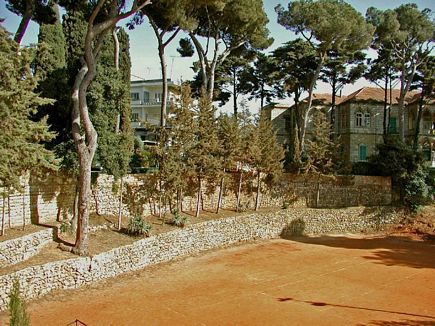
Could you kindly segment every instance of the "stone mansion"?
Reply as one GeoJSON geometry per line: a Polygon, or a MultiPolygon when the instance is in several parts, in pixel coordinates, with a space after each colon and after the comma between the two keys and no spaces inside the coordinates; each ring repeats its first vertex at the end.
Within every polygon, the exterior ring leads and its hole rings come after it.
{"type": "MultiPolygon", "coordinates": [[[[347,96],[336,97],[336,104],[333,116],[333,131],[339,138],[343,146],[345,157],[348,162],[355,162],[366,161],[367,157],[375,153],[376,145],[383,141],[384,89],[371,87],[365,87],[347,96]]],[[[435,101],[433,99],[424,105],[420,123],[419,144],[431,166],[435,167],[435,101]]],[[[271,119],[277,134],[278,141],[283,144],[288,144],[291,140],[291,131],[294,125],[294,105],[290,107],[275,103],[271,103],[263,108],[271,119]]],[[[415,126],[419,105],[420,93],[411,91],[406,98],[405,117],[405,137],[407,142],[412,143],[415,133],[415,126]]],[[[389,127],[388,134],[398,134],[398,121],[397,117],[399,90],[393,88],[392,93],[387,95],[392,100],[389,106],[387,123],[389,127]]],[[[331,94],[313,94],[313,110],[324,110],[330,120],[331,94]]],[[[308,137],[313,126],[308,125],[307,130],[308,137]]],[[[298,105],[307,105],[306,98],[298,105]]]]}

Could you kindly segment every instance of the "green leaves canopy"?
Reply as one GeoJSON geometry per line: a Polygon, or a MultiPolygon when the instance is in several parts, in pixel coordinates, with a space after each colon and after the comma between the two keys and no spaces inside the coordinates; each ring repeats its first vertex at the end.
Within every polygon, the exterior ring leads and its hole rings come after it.
{"type": "Polygon", "coordinates": [[[20,177],[27,171],[39,172],[45,169],[56,169],[56,161],[52,152],[45,149],[41,142],[48,141],[54,137],[53,133],[49,132],[45,119],[38,121],[30,120],[31,115],[35,113],[38,106],[53,102],[43,98],[34,92],[37,84],[36,78],[30,72],[30,51],[23,48],[17,56],[18,44],[11,40],[4,28],[0,25],[0,65],[2,69],[0,73],[0,127],[2,131],[0,135],[0,186],[10,187],[20,189],[20,177]]]}

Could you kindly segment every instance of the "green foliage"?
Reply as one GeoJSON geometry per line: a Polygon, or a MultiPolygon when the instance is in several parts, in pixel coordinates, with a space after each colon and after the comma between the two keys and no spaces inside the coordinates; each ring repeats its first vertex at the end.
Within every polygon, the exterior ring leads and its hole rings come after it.
{"type": "Polygon", "coordinates": [[[297,34],[300,34],[310,42],[316,45],[317,51],[325,53],[331,50],[339,52],[353,52],[357,50],[366,48],[370,43],[374,30],[373,26],[365,22],[364,17],[349,4],[343,1],[337,0],[321,0],[317,1],[305,0],[300,0],[296,1],[291,1],[288,6],[288,10],[285,10],[280,4],[275,9],[278,14],[278,23],[297,34]]]}
{"type": "Polygon", "coordinates": [[[113,51],[114,45],[111,35],[106,37],[99,62],[97,66],[97,76],[89,88],[88,95],[88,104],[91,117],[98,134],[98,148],[93,162],[99,162],[103,167],[106,172],[118,178],[126,174],[128,169],[133,149],[134,140],[130,122],[130,68],[129,45],[128,36],[122,28],[118,33],[118,37],[120,45],[120,50],[119,71],[115,68],[113,51]],[[118,118],[121,121],[117,131],[118,118]]]}
{"type": "Polygon", "coordinates": [[[188,220],[187,216],[181,215],[177,208],[176,210],[173,211],[172,215],[171,220],[168,221],[168,224],[174,225],[178,227],[184,227],[188,221],[188,220]]]}
{"type": "Polygon", "coordinates": [[[428,169],[424,169],[423,167],[419,167],[415,172],[410,175],[407,181],[404,186],[404,201],[407,206],[414,212],[418,211],[420,207],[426,204],[430,204],[435,194],[435,190],[433,186],[430,185],[431,180],[433,185],[433,175],[431,179],[428,169]]]}
{"type": "Polygon", "coordinates": [[[129,235],[136,236],[149,236],[152,227],[151,224],[147,223],[141,216],[135,216],[131,218],[130,217],[129,223],[127,228],[127,232],[129,235]]]}
{"type": "Polygon", "coordinates": [[[37,81],[30,71],[30,52],[26,49],[21,49],[21,54],[17,55],[18,44],[11,40],[4,28],[0,25],[0,65],[3,71],[0,75],[0,127],[1,131],[0,138],[0,186],[10,187],[20,189],[20,178],[26,171],[41,172],[48,169],[50,170],[57,169],[57,161],[52,152],[44,148],[41,142],[50,141],[54,136],[53,132],[49,132],[46,118],[32,122],[31,117],[40,105],[52,103],[54,101],[40,97],[35,91],[37,81]]]}
{"type": "Polygon", "coordinates": [[[330,125],[327,120],[325,112],[319,111],[313,112],[312,123],[313,127],[311,136],[306,145],[306,159],[304,169],[305,174],[326,175],[332,175],[336,170],[335,160],[338,146],[334,141],[330,139],[330,125]]]}
{"type": "Polygon", "coordinates": [[[257,169],[259,171],[267,176],[270,181],[275,180],[280,176],[283,170],[284,148],[277,142],[276,135],[271,122],[266,116],[265,113],[261,113],[256,128],[256,134],[258,134],[258,143],[260,151],[260,154],[254,165],[257,169]]]}
{"type": "Polygon", "coordinates": [[[424,166],[424,162],[422,153],[414,151],[413,149],[394,137],[388,137],[385,143],[377,146],[378,153],[368,159],[374,170],[373,172],[378,175],[391,176],[393,185],[399,192],[402,200],[404,204],[414,210],[431,199],[434,193],[433,180],[431,181],[430,169],[424,166]]]}
{"type": "Polygon", "coordinates": [[[249,99],[260,99],[260,107],[262,108],[266,103],[271,102],[273,97],[277,95],[276,89],[271,85],[276,81],[278,74],[276,64],[270,56],[258,52],[256,60],[254,61],[254,65],[242,71],[240,75],[239,92],[245,94],[249,94],[249,99]]]}
{"type": "Polygon", "coordinates": [[[9,296],[10,300],[9,304],[10,318],[10,326],[26,326],[30,325],[29,316],[26,310],[26,305],[24,301],[20,295],[20,288],[19,283],[16,278],[13,282],[12,290],[9,296]]]}
{"type": "Polygon", "coordinates": [[[301,218],[297,218],[293,220],[282,230],[282,231],[280,235],[282,238],[287,239],[294,237],[299,237],[304,235],[306,225],[305,221],[301,218]]]}

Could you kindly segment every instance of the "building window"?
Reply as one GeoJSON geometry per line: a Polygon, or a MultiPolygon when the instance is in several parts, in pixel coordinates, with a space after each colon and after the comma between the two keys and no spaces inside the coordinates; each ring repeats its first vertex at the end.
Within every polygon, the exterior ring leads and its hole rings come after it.
{"type": "Polygon", "coordinates": [[[132,113],[131,116],[131,121],[134,122],[138,122],[139,120],[139,113],[132,113]]]}
{"type": "Polygon", "coordinates": [[[359,161],[366,161],[367,159],[367,149],[366,145],[362,144],[360,144],[359,147],[359,161]]]}
{"type": "Polygon", "coordinates": [[[365,113],[364,116],[363,126],[368,127],[370,127],[371,123],[371,117],[369,113],[365,113]]]}
{"type": "Polygon", "coordinates": [[[131,100],[134,101],[138,101],[139,99],[139,93],[131,93],[131,100]]]}
{"type": "Polygon", "coordinates": [[[148,91],[144,91],[144,96],[143,101],[145,102],[149,102],[150,96],[148,95],[150,95],[148,91]]]}
{"type": "Polygon", "coordinates": [[[347,123],[345,122],[347,122],[346,118],[346,114],[344,110],[341,110],[341,116],[340,114],[341,118],[340,117],[341,121],[341,128],[343,128],[343,129],[347,127],[347,123]]]}
{"type": "Polygon", "coordinates": [[[357,112],[359,113],[356,113],[356,127],[362,127],[363,125],[363,114],[361,112],[357,112]]]}
{"type": "Polygon", "coordinates": [[[162,93],[155,93],[155,101],[157,102],[161,102],[162,100],[162,93]]]}

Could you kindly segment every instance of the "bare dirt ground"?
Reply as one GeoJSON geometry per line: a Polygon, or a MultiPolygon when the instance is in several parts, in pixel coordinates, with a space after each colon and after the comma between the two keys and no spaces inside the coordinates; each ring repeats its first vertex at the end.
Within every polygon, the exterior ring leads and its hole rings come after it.
{"type": "MultiPolygon", "coordinates": [[[[245,244],[230,248],[213,251],[194,257],[152,267],[74,291],[60,291],[28,304],[32,325],[66,325],[78,319],[87,325],[360,325],[381,325],[388,326],[411,325],[435,325],[435,242],[399,236],[360,237],[345,235],[341,236],[303,237],[291,240],[282,239],[245,244]]],[[[7,312],[0,313],[0,325],[8,324],[7,312]]]]}

